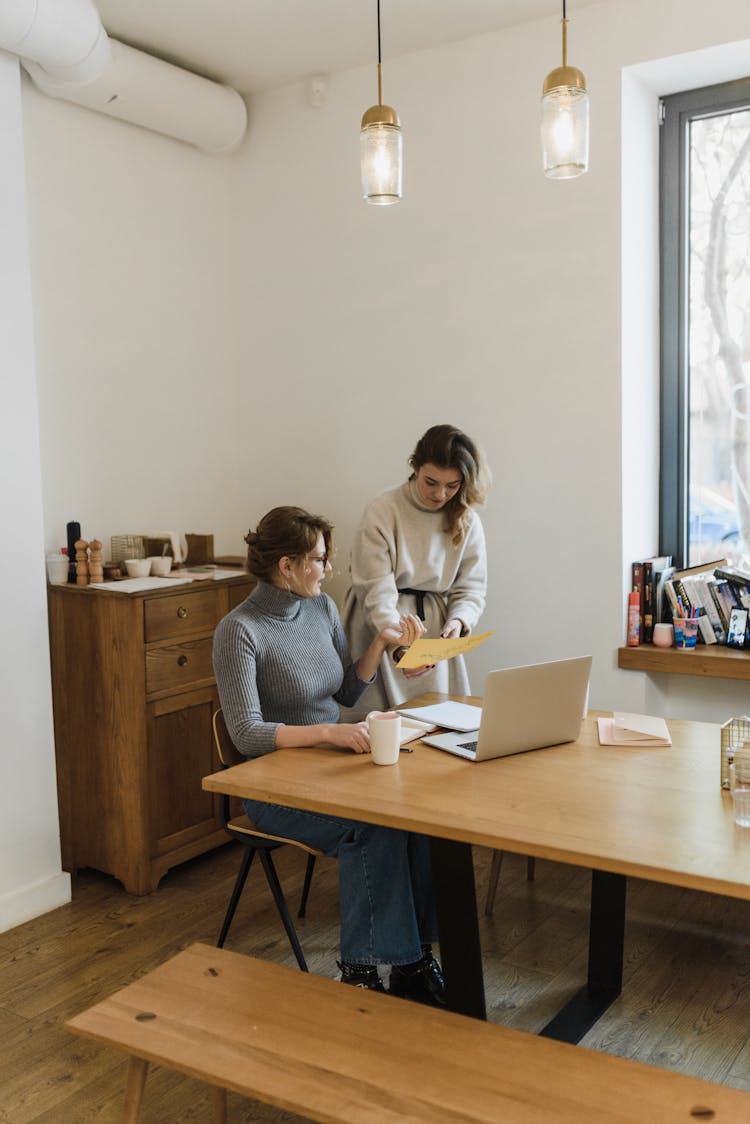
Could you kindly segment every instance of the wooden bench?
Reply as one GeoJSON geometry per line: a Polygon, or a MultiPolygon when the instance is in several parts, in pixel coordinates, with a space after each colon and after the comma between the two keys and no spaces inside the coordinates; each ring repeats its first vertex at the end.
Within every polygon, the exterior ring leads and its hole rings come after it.
{"type": "Polygon", "coordinates": [[[164,1066],[217,1086],[217,1121],[226,1121],[226,1089],[319,1121],[347,1124],[399,1122],[518,1124],[583,1124],[713,1121],[717,1124],[746,1124],[750,1119],[750,1094],[660,1069],[341,984],[332,980],[198,943],[65,1024],[73,1032],[119,1048],[131,1055],[124,1119],[137,1122],[149,1062],[164,1066]]]}

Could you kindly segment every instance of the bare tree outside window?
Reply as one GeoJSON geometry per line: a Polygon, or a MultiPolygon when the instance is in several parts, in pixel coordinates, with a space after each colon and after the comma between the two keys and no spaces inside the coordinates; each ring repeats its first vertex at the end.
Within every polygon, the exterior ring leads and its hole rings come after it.
{"type": "Polygon", "coordinates": [[[750,109],[692,119],[689,126],[689,159],[688,376],[689,430],[688,434],[687,565],[693,565],[726,556],[731,564],[750,569],[750,109]]]}

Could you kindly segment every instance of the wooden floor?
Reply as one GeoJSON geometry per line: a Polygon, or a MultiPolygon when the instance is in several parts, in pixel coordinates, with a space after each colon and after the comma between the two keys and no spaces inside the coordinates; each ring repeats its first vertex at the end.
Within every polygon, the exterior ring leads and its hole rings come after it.
{"type": "MultiPolygon", "coordinates": [[[[112,878],[86,870],[75,877],[73,903],[0,936],[0,1124],[113,1124],[121,1119],[126,1062],[116,1053],[66,1033],[61,1027],[65,1019],[197,940],[214,943],[240,858],[232,844],[169,872],[157,892],[146,897],[129,897],[112,878]]],[[[750,1090],[750,903],[636,881],[629,888],[624,993],[584,1040],[584,1045],[750,1090]]],[[[538,860],[536,881],[526,882],[524,859],[511,855],[505,857],[493,920],[481,919],[489,1017],[493,1021],[536,1032],[573,992],[586,973],[588,878],[585,871],[538,860]]],[[[259,868],[253,871],[226,947],[294,965],[259,868]]],[[[312,971],[336,976],[337,936],[337,887],[335,862],[320,860],[305,921],[300,923],[301,939],[312,971]]],[[[157,1069],[147,1079],[143,1124],[185,1124],[213,1120],[211,1096],[201,1084],[157,1069]]],[[[298,1122],[301,1118],[229,1095],[229,1119],[233,1124],[298,1122]]],[[[286,848],[278,853],[278,866],[291,902],[297,902],[305,856],[286,848]]],[[[483,896],[489,869],[489,851],[476,852],[478,892],[483,896]]]]}

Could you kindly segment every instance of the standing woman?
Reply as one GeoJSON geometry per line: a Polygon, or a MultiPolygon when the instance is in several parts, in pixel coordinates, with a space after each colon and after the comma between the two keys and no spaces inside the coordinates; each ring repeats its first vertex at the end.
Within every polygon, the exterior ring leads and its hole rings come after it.
{"type": "MultiPolygon", "coordinates": [[[[236,749],[252,759],[286,747],[332,746],[364,753],[369,752],[368,728],[365,722],[339,723],[339,704],[352,706],[375,675],[385,647],[413,641],[421,632],[420,620],[410,615],[372,635],[356,662],[352,660],[335,603],[320,588],[330,570],[332,524],[297,507],[278,507],[269,512],[248,536],[248,570],[259,579],[250,596],[221,620],[215,632],[213,660],[226,725],[236,749]]],[[[250,820],[260,831],[296,839],[338,858],[342,981],[361,987],[383,991],[377,965],[391,964],[390,991],[396,995],[444,1007],[444,980],[429,943],[436,937],[428,839],[423,835],[249,799],[244,802],[250,820]]]]}
{"type": "MultiPolygon", "coordinates": [[[[474,507],[484,501],[490,478],[478,446],[456,427],[446,424],[433,426],[420,438],[409,461],[412,473],[404,484],[383,493],[369,503],[355,537],[351,558],[351,586],[344,599],[343,620],[352,650],[360,650],[405,613],[416,613],[425,623],[427,637],[454,638],[472,632],[485,606],[487,571],[483,528],[474,507]]],[[[353,714],[396,706],[427,690],[464,694],[470,691],[464,658],[459,656],[430,667],[402,671],[395,666],[405,645],[400,644],[382,656],[378,681],[367,690],[353,714]]]]}

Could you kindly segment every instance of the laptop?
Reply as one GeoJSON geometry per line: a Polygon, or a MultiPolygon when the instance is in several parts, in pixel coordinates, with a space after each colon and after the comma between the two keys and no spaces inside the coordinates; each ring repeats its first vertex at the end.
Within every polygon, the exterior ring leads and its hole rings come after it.
{"type": "Polygon", "coordinates": [[[423,743],[474,761],[488,760],[576,740],[579,735],[586,704],[592,656],[580,657],[494,671],[488,674],[478,730],[470,733],[457,731],[423,737],[423,743]]]}

